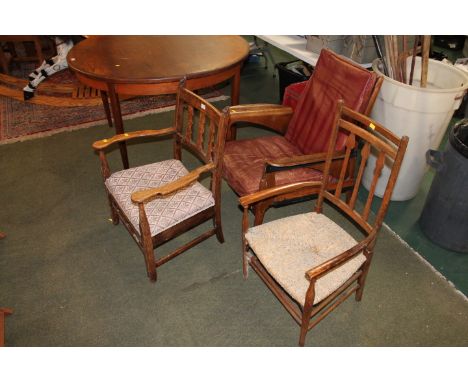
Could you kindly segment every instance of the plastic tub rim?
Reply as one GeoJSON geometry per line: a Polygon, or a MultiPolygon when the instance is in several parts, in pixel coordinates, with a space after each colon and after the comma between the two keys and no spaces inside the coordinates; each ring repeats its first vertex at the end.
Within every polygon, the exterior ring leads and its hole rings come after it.
{"type": "Polygon", "coordinates": [[[465,82],[463,86],[452,88],[437,89],[433,88],[425,88],[417,87],[413,85],[406,84],[391,78],[382,73],[378,67],[381,62],[381,58],[376,58],[372,63],[372,68],[374,72],[378,75],[382,77],[387,81],[395,85],[420,92],[443,93],[465,91],[468,87],[468,75],[463,71],[455,66],[449,65],[433,59],[429,59],[430,62],[436,65],[447,67],[459,72],[465,78],[465,82]]]}

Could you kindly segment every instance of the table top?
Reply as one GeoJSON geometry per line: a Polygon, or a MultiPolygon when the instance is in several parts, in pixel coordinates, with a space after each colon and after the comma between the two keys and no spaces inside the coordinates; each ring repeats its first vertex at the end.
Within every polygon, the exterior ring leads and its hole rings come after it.
{"type": "Polygon", "coordinates": [[[78,73],[97,80],[116,83],[143,83],[148,84],[178,81],[185,76],[189,79],[213,75],[240,64],[247,56],[249,52],[249,45],[241,36],[92,36],[73,47],[68,54],[67,59],[70,68],[78,73]]]}

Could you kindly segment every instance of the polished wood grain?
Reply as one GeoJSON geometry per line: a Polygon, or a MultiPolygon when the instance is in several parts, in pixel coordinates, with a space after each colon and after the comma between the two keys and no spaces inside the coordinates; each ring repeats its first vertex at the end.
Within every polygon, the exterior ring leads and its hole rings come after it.
{"type": "MultiPolygon", "coordinates": [[[[73,47],[67,57],[70,69],[74,71],[80,81],[90,87],[103,91],[108,96],[101,96],[110,126],[114,125],[117,135],[125,132],[120,107],[119,95],[155,95],[176,93],[180,80],[185,79],[185,87],[192,90],[206,88],[231,79],[231,105],[239,104],[240,88],[240,73],[241,67],[249,52],[248,43],[239,36],[92,36],[73,47]]],[[[124,169],[129,167],[128,157],[125,142],[120,142],[120,149],[124,169]]]]}

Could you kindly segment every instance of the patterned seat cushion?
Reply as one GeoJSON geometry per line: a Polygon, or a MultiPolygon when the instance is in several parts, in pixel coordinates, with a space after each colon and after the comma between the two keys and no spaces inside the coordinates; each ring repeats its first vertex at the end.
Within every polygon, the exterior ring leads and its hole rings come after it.
{"type": "MultiPolygon", "coordinates": [[[[305,295],[310,284],[305,275],[306,271],[336,256],[358,243],[344,230],[324,215],[313,212],[288,217],[250,228],[246,234],[246,238],[250,246],[265,268],[290,296],[303,306],[305,302],[305,295]]],[[[314,304],[323,300],[347,281],[359,268],[366,260],[365,256],[361,253],[335,270],[330,272],[318,280],[315,285],[315,293],[314,304]]]]}
{"type": "MultiPolygon", "coordinates": [[[[161,186],[174,181],[187,174],[188,171],[179,160],[168,160],[115,172],[106,180],[105,185],[133,226],[139,233],[139,217],[138,204],[131,202],[131,194],[138,191],[161,186]]],[[[190,186],[167,196],[163,198],[157,198],[145,204],[145,209],[148,219],[152,237],[157,234],[196,214],[214,205],[213,193],[196,181],[190,186]]]]}
{"type": "MultiPolygon", "coordinates": [[[[260,182],[263,175],[264,167],[266,161],[292,156],[303,155],[296,147],[291,144],[283,136],[267,136],[258,138],[239,140],[226,142],[223,157],[223,176],[240,197],[258,191],[260,182]]],[[[322,179],[322,173],[318,171],[304,168],[277,172],[275,175],[276,184],[281,185],[304,181],[317,181],[322,179]]]]}

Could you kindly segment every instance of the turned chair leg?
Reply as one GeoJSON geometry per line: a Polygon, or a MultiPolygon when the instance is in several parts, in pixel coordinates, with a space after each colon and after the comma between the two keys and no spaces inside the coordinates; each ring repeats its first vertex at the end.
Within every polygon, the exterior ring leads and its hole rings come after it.
{"type": "Polygon", "coordinates": [[[147,275],[151,282],[153,282],[153,283],[157,281],[157,274],[154,255],[154,251],[153,248],[149,249],[145,248],[144,252],[145,262],[147,273],[147,275]]]}
{"type": "Polygon", "coordinates": [[[119,223],[119,217],[114,205],[112,201],[110,196],[108,195],[109,204],[110,208],[112,222],[114,225],[118,225],[119,223]]]}
{"type": "Polygon", "coordinates": [[[221,217],[221,213],[219,208],[217,208],[215,212],[214,223],[215,230],[216,236],[218,240],[220,243],[224,243],[224,237],[222,227],[221,217]]]}
{"type": "Polygon", "coordinates": [[[356,291],[355,300],[359,302],[360,301],[362,300],[363,292],[364,290],[367,273],[368,273],[369,265],[368,265],[364,267],[363,272],[358,279],[357,282],[359,286],[357,290],[356,291]]]}
{"type": "Polygon", "coordinates": [[[249,255],[248,251],[249,247],[247,243],[245,242],[244,241],[243,248],[243,276],[244,280],[248,278],[249,268],[248,270],[249,264],[249,255]]]}
{"type": "Polygon", "coordinates": [[[263,203],[260,202],[255,205],[253,209],[254,217],[254,226],[261,225],[263,222],[265,213],[269,206],[269,204],[263,203]]]}

